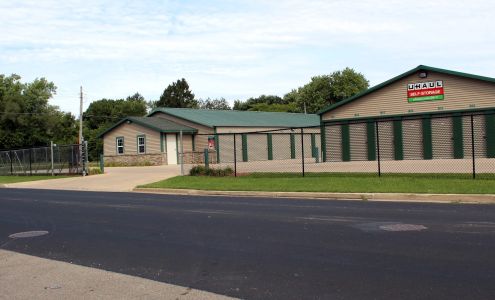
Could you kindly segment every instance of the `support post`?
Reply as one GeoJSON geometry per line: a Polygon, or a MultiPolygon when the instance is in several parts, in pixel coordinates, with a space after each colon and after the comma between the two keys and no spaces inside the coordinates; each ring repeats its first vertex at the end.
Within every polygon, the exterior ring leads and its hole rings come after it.
{"type": "Polygon", "coordinates": [[[184,176],[184,161],[183,144],[183,133],[181,129],[179,134],[180,138],[180,154],[179,156],[181,168],[181,176],[184,176]]]}
{"type": "Polygon", "coordinates": [[[33,149],[29,149],[29,166],[30,176],[32,176],[32,153],[33,149]]]}
{"type": "Polygon", "coordinates": [[[237,156],[236,139],[236,135],[234,132],[234,176],[237,177],[237,156]]]}
{"type": "Polygon", "coordinates": [[[267,133],[267,159],[269,160],[273,160],[273,146],[272,133],[267,133]]]}
{"type": "Polygon", "coordinates": [[[207,148],[204,149],[204,154],[205,168],[208,169],[209,167],[209,149],[207,148]]]}
{"type": "Polygon", "coordinates": [[[51,175],[54,176],[54,155],[53,150],[54,146],[53,141],[50,142],[51,158],[51,175]]]}
{"type": "Polygon", "coordinates": [[[102,154],[100,154],[100,169],[103,174],[104,172],[104,155],[102,154]]]}
{"type": "Polygon", "coordinates": [[[11,175],[13,175],[13,162],[12,155],[13,157],[12,150],[9,151],[10,167],[11,171],[11,175]]]}
{"type": "Polygon", "coordinates": [[[379,125],[378,121],[375,121],[376,138],[376,142],[377,152],[376,150],[377,156],[378,174],[379,177],[381,177],[381,163],[380,152],[379,135],[379,125]]]}
{"type": "Polygon", "coordinates": [[[302,127],[301,130],[301,153],[302,159],[302,176],[305,177],[305,165],[304,148],[304,132],[302,127]]]}
{"type": "Polygon", "coordinates": [[[473,179],[477,178],[476,177],[476,168],[475,157],[475,153],[474,134],[474,123],[473,116],[472,113],[470,117],[471,127],[471,141],[472,159],[472,171],[473,179]]]}

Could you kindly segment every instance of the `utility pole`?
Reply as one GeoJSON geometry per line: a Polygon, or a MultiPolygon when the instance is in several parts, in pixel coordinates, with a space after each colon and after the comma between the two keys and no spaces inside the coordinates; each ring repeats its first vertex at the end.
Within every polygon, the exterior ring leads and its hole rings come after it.
{"type": "Polygon", "coordinates": [[[82,130],[83,122],[83,90],[81,85],[80,88],[80,110],[79,127],[79,144],[82,144],[83,142],[83,128],[82,130]]]}

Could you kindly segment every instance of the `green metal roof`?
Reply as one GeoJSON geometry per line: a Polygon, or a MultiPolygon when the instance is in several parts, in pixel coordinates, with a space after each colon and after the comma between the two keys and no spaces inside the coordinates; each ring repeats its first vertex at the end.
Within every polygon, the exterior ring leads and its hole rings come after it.
{"type": "Polygon", "coordinates": [[[317,112],[320,115],[341,106],[353,101],[364,96],[384,87],[389,85],[410,75],[420,71],[429,71],[441,73],[473,79],[485,81],[495,83],[495,78],[488,77],[455,71],[444,69],[432,67],[424,65],[419,65],[419,66],[395,77],[368,89],[351,97],[331,105],[317,112]]]}
{"type": "Polygon", "coordinates": [[[200,109],[178,108],[155,108],[148,116],[161,112],[167,114],[196,123],[210,127],[271,127],[302,127],[319,126],[319,116],[315,114],[289,113],[279,112],[240,111],[232,110],[216,110],[200,109]]]}
{"type": "Polygon", "coordinates": [[[103,137],[107,133],[123,123],[126,122],[134,123],[151,129],[160,132],[170,132],[175,133],[181,131],[185,133],[192,133],[197,132],[197,129],[193,128],[183,125],[161,118],[137,117],[127,117],[122,119],[111,127],[101,133],[98,137],[103,137]]]}

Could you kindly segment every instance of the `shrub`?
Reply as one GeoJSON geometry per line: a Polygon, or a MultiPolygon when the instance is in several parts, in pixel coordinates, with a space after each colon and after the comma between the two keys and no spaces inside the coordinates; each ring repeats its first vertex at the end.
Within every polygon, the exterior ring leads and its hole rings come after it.
{"type": "Polygon", "coordinates": [[[190,169],[189,174],[191,176],[202,176],[206,175],[206,167],[205,167],[201,165],[198,165],[194,166],[190,169]]]}
{"type": "Polygon", "coordinates": [[[190,177],[191,176],[211,176],[218,177],[231,176],[234,172],[232,168],[231,167],[219,168],[207,168],[201,165],[197,165],[197,166],[192,167],[189,172],[190,177]]]}
{"type": "Polygon", "coordinates": [[[95,175],[102,174],[102,172],[100,168],[96,168],[90,167],[88,172],[89,174],[87,175],[95,175]]]}

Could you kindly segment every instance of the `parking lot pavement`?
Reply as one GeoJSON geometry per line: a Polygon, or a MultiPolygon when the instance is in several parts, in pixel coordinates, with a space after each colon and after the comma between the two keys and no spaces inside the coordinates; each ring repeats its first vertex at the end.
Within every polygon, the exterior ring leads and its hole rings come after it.
{"type": "Polygon", "coordinates": [[[154,182],[175,176],[180,175],[180,166],[174,165],[166,165],[162,166],[134,167],[109,167],[105,168],[105,174],[82,177],[78,176],[77,177],[45,180],[26,182],[11,184],[6,185],[6,187],[13,188],[47,189],[60,190],[95,191],[103,191],[120,192],[131,191],[135,186],[154,182]]]}

